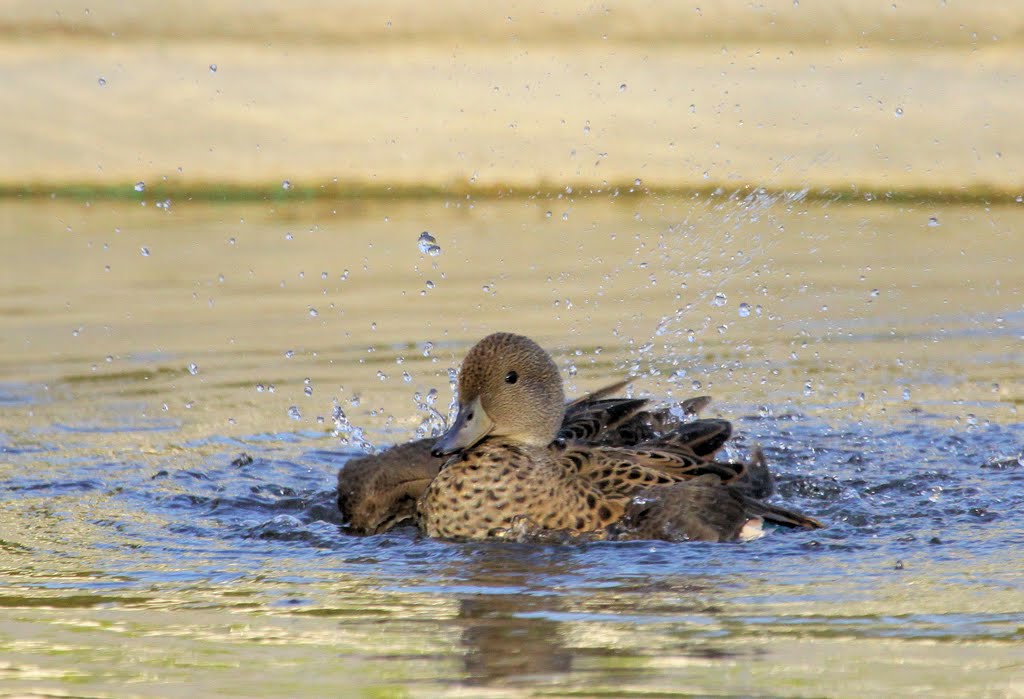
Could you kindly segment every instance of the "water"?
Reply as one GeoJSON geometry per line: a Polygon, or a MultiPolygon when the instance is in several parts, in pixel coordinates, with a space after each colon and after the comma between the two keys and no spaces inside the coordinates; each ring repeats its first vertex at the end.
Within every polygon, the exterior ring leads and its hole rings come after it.
{"type": "Polygon", "coordinates": [[[768,696],[1018,696],[1024,674],[1024,432],[1018,411],[1024,402],[1024,274],[1020,208],[811,203],[799,199],[609,199],[573,201],[571,218],[546,217],[551,201],[204,205],[176,202],[172,211],[121,203],[3,202],[0,207],[4,268],[0,288],[0,693],[88,696],[551,695],[768,696]],[[406,530],[365,539],[343,533],[333,501],[334,473],[353,455],[436,426],[450,399],[449,372],[474,340],[495,329],[523,331],[552,349],[574,394],[633,372],[636,392],[684,397],[696,386],[717,398],[710,411],[733,419],[740,434],[733,456],[760,442],[779,477],[779,499],[830,524],[821,532],[775,531],[751,545],[604,543],[570,547],[432,542],[406,530]],[[411,241],[425,229],[444,243],[444,255],[423,254],[411,241]]]}

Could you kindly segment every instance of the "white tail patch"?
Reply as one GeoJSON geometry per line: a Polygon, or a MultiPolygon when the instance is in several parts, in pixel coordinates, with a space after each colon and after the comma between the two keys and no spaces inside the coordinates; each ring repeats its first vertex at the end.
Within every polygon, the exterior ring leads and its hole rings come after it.
{"type": "Polygon", "coordinates": [[[765,533],[763,529],[764,520],[760,517],[753,517],[745,522],[739,533],[738,539],[745,542],[755,540],[761,538],[765,533]]]}

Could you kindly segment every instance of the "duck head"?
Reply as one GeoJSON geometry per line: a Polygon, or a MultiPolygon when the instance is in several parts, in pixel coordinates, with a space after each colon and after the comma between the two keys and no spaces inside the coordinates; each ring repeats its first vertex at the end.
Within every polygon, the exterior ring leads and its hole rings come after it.
{"type": "Polygon", "coordinates": [[[489,436],[499,436],[533,446],[546,446],[554,440],[560,426],[564,410],[564,397],[561,377],[553,360],[539,345],[524,336],[507,333],[495,333],[484,338],[471,349],[463,361],[459,378],[459,412],[451,427],[434,446],[432,453],[436,456],[448,455],[472,446],[489,436]]]}

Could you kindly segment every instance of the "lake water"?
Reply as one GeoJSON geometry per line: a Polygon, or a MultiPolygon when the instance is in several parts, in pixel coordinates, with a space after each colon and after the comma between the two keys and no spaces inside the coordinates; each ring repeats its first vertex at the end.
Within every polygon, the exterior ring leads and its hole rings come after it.
{"type": "Polygon", "coordinates": [[[0,694],[92,697],[341,696],[1024,696],[1024,207],[880,202],[807,202],[797,195],[672,198],[621,193],[582,198],[257,203],[3,201],[0,217],[0,694]],[[499,328],[528,334],[554,352],[572,395],[631,374],[636,392],[666,398],[711,393],[711,412],[732,419],[740,434],[733,457],[760,442],[779,478],[779,500],[827,522],[822,532],[776,531],[750,544],[596,543],[578,546],[449,543],[421,539],[408,530],[360,539],[343,533],[333,501],[335,472],[366,443],[379,447],[407,439],[450,401],[449,374],[473,341],[499,328]],[[425,254],[416,242],[424,230],[435,236],[440,254],[425,254]]]}

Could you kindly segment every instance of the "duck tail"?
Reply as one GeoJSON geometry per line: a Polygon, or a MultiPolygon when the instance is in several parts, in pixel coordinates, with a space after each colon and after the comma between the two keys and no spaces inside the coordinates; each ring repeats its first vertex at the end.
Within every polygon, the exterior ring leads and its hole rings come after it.
{"type": "Polygon", "coordinates": [[[759,501],[748,499],[747,504],[749,512],[759,516],[771,523],[790,528],[799,528],[811,530],[821,529],[826,526],[815,519],[794,511],[759,501]]]}

